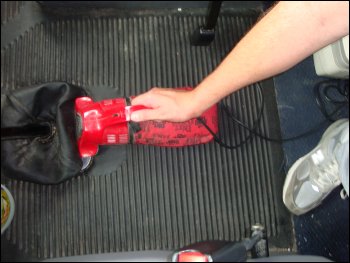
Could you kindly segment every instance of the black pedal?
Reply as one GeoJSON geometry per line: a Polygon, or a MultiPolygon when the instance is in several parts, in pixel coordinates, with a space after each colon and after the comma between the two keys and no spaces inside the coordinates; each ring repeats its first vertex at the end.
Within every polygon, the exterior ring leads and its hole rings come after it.
{"type": "Polygon", "coordinates": [[[208,45],[214,40],[215,36],[215,29],[206,29],[203,27],[198,27],[193,33],[190,40],[191,45],[196,46],[206,46],[208,45]]]}

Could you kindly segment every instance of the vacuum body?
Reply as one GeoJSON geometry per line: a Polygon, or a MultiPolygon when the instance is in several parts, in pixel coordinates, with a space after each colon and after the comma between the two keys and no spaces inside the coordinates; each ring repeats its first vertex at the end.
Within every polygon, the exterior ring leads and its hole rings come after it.
{"type": "MultiPolygon", "coordinates": [[[[119,145],[131,143],[152,145],[166,147],[180,147],[198,144],[206,143],[213,140],[213,135],[196,119],[192,119],[185,122],[148,121],[137,123],[129,121],[132,112],[143,109],[147,109],[147,107],[140,105],[131,105],[131,98],[114,98],[95,102],[89,97],[81,97],[76,99],[75,104],[77,133],[79,153],[82,158],[92,157],[98,153],[99,145],[119,145]]],[[[201,117],[215,134],[218,130],[217,106],[215,105],[203,113],[201,117]]]]}

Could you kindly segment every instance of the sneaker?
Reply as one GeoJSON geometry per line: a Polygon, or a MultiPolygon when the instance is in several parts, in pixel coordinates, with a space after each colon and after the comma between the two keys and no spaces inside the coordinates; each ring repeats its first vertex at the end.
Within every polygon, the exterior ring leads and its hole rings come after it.
{"type": "Polygon", "coordinates": [[[283,201],[287,208],[293,213],[297,215],[303,214],[318,206],[327,195],[335,188],[343,182],[346,192],[349,188],[348,184],[349,170],[348,172],[349,159],[349,119],[342,119],[335,122],[326,130],[317,146],[309,153],[303,157],[297,160],[289,170],[283,188],[283,201]]]}

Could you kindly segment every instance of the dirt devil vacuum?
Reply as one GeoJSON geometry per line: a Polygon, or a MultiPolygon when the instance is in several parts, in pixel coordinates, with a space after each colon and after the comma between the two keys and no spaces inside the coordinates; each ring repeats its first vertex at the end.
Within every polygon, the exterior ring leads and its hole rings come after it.
{"type": "MultiPolygon", "coordinates": [[[[213,136],[203,124],[196,119],[192,119],[185,122],[147,121],[137,123],[130,121],[131,114],[135,111],[148,108],[142,105],[131,105],[131,98],[116,98],[103,100],[95,103],[90,97],[80,97],[75,100],[75,109],[76,113],[78,146],[80,155],[83,159],[84,163],[84,169],[90,162],[92,157],[98,153],[99,145],[145,144],[150,145],[166,147],[180,147],[206,143],[213,140],[213,136]]],[[[218,130],[218,124],[217,107],[214,105],[202,114],[201,118],[215,134],[218,130]]],[[[190,88],[180,88],[184,90],[190,88]]]]}

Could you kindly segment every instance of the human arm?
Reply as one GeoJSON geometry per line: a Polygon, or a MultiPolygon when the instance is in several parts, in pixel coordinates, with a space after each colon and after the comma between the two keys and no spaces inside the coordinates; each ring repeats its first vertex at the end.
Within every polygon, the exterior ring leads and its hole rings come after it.
{"type": "Polygon", "coordinates": [[[323,47],[348,34],[349,30],[349,1],[322,1],[318,2],[310,1],[297,2],[293,1],[282,1],[275,5],[242,39],[215,70],[209,75],[192,91],[176,91],[169,89],[154,89],[135,98],[132,103],[145,105],[154,109],[134,112],[131,117],[133,121],[155,120],[183,121],[197,116],[226,96],[248,85],[283,72],[323,47]]]}

